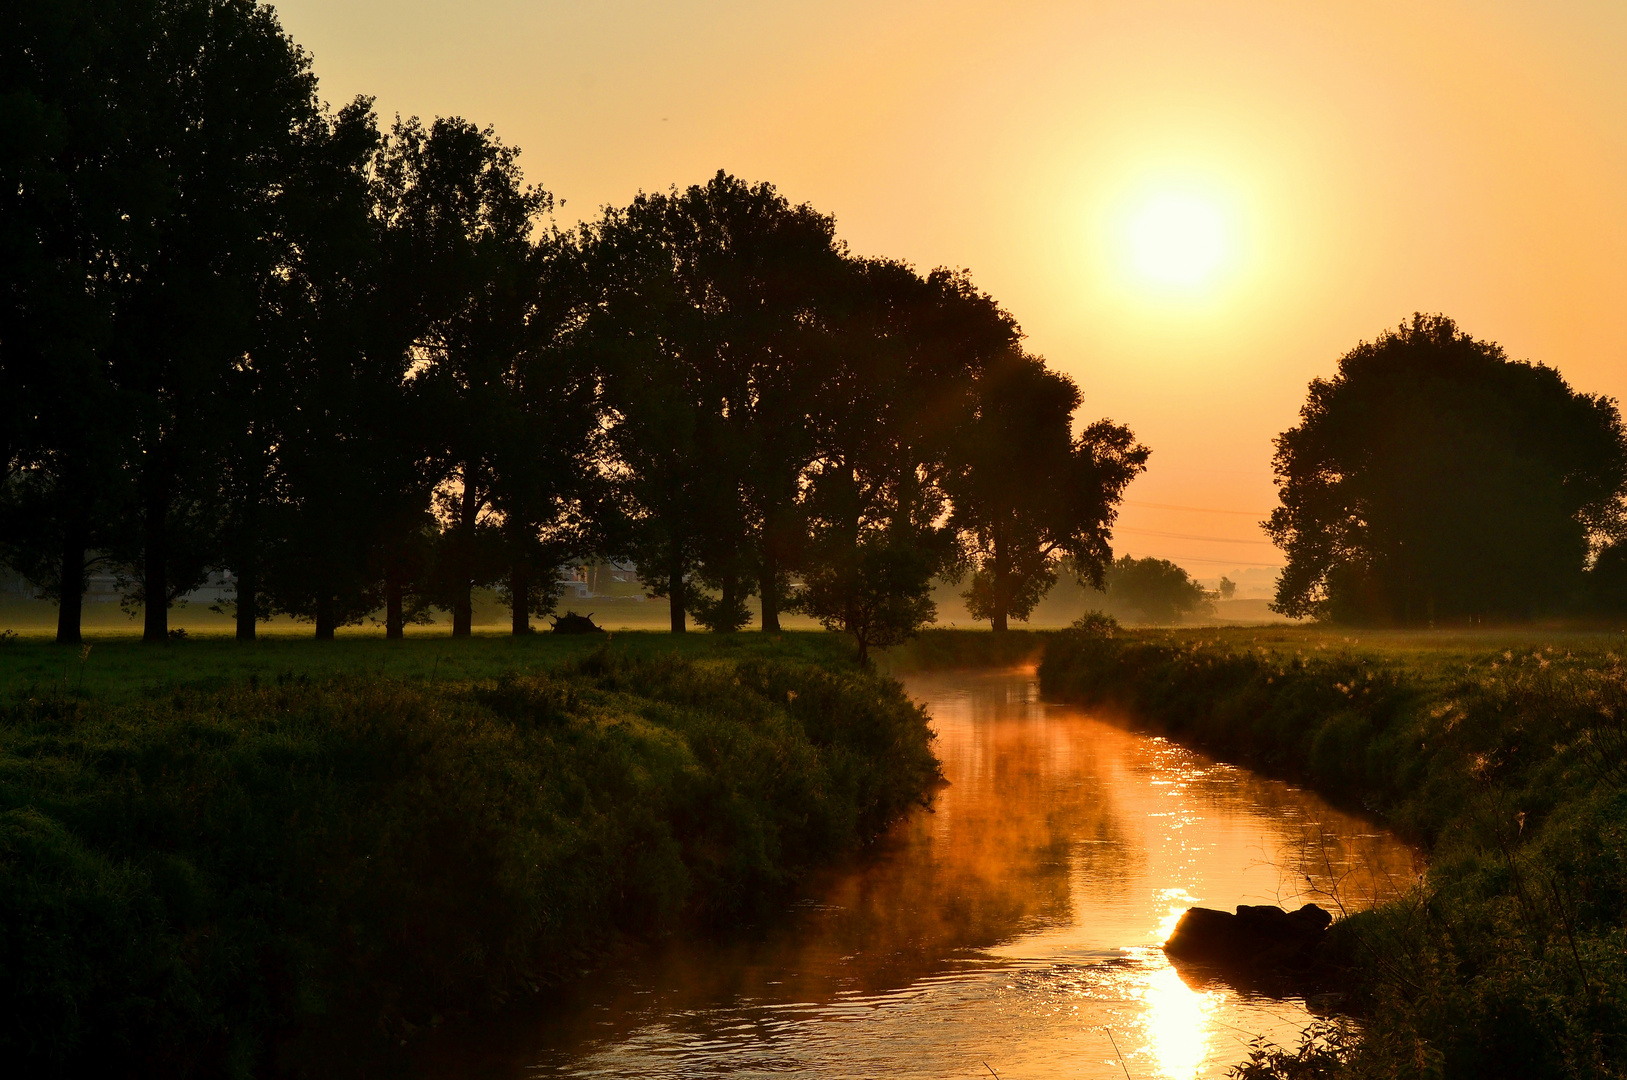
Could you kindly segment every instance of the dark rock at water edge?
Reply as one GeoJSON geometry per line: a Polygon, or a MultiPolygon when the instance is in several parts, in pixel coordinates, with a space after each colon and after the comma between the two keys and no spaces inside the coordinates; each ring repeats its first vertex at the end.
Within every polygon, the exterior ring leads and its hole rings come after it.
{"type": "Polygon", "coordinates": [[[1312,965],[1314,953],[1332,922],[1331,914],[1315,904],[1307,904],[1292,913],[1270,905],[1239,905],[1234,913],[1198,907],[1187,909],[1163,949],[1174,960],[1255,972],[1302,970],[1312,965]]]}
{"type": "Polygon", "coordinates": [[[562,634],[581,634],[604,633],[603,629],[592,622],[592,613],[585,615],[579,615],[572,611],[568,611],[561,616],[555,619],[552,625],[552,632],[562,634]]]}

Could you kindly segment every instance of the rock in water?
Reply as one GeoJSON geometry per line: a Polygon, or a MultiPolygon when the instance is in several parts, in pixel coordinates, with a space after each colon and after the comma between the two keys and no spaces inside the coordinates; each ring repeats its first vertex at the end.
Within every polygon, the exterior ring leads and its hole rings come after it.
{"type": "Polygon", "coordinates": [[[552,632],[566,634],[604,633],[603,629],[593,623],[591,613],[585,616],[577,614],[573,611],[568,611],[553,621],[552,632]]]}
{"type": "Polygon", "coordinates": [[[1330,913],[1314,904],[1307,904],[1292,913],[1275,906],[1239,905],[1235,914],[1208,908],[1188,908],[1163,948],[1172,959],[1259,972],[1305,967],[1332,920],[1330,913]]]}

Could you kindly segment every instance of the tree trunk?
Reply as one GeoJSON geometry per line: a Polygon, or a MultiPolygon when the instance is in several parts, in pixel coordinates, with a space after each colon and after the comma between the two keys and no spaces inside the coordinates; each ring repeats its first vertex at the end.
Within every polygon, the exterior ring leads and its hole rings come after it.
{"type": "Polygon", "coordinates": [[[463,469],[464,481],[458,525],[459,534],[456,556],[452,637],[472,636],[472,589],[475,527],[479,509],[476,480],[473,463],[466,463],[463,469]]]}
{"type": "Polygon", "coordinates": [[[519,636],[530,634],[532,630],[530,619],[530,604],[531,586],[528,571],[516,562],[511,568],[509,587],[511,595],[512,635],[519,636]]]}
{"type": "Polygon", "coordinates": [[[668,592],[670,604],[671,624],[671,633],[686,633],[686,599],[682,560],[675,556],[669,564],[668,577],[668,592]]]}
{"type": "Polygon", "coordinates": [[[467,637],[472,635],[472,588],[468,580],[460,580],[457,585],[457,594],[454,599],[452,631],[452,637],[467,637]]]}
{"type": "Polygon", "coordinates": [[[765,539],[760,580],[762,632],[779,633],[781,629],[780,621],[779,598],[777,591],[778,561],[772,550],[772,540],[765,539]]]}
{"type": "Polygon", "coordinates": [[[63,545],[59,581],[59,611],[56,641],[60,644],[80,644],[82,640],[82,615],[85,584],[84,533],[83,520],[77,517],[69,523],[63,545]]]}
{"type": "Polygon", "coordinates": [[[336,616],[333,595],[325,591],[317,598],[315,621],[315,640],[330,641],[334,639],[336,627],[336,616]]]}
{"type": "Polygon", "coordinates": [[[404,635],[403,589],[399,567],[392,565],[386,571],[385,587],[386,599],[386,640],[402,640],[404,635]]]}
{"type": "Polygon", "coordinates": [[[252,641],[256,639],[258,617],[257,596],[257,570],[252,559],[246,556],[239,559],[239,566],[236,573],[235,615],[236,619],[235,638],[240,641],[252,641]]]}
{"type": "Polygon", "coordinates": [[[159,480],[150,478],[146,486],[143,531],[144,642],[161,644],[168,642],[167,547],[167,521],[168,493],[165,485],[159,480]]]}
{"type": "Polygon", "coordinates": [[[737,576],[731,573],[723,576],[721,583],[721,590],[720,607],[725,621],[717,628],[725,632],[732,632],[740,628],[728,621],[732,619],[739,603],[739,580],[737,576]]]}
{"type": "Polygon", "coordinates": [[[994,536],[994,551],[992,575],[992,629],[998,633],[1008,630],[1009,564],[1009,554],[1002,531],[996,530],[994,536]]]}

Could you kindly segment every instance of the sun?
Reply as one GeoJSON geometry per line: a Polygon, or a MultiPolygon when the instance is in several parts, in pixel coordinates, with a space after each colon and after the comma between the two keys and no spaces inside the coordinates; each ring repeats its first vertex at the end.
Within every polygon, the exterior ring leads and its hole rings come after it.
{"type": "Polygon", "coordinates": [[[1124,240],[1130,268],[1138,278],[1153,285],[1187,290],[1201,287],[1213,280],[1228,261],[1232,246],[1226,213],[1216,201],[1197,194],[1181,192],[1162,192],[1148,195],[1132,206],[1124,222],[1124,240]]]}

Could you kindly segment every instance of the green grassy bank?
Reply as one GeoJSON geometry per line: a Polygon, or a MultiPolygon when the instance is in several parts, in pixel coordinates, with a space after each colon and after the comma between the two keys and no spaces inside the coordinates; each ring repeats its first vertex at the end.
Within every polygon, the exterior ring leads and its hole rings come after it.
{"type": "Polygon", "coordinates": [[[1338,922],[1331,946],[1346,968],[1362,1022],[1360,1039],[1330,1028],[1294,1053],[1263,1053],[1243,1071],[1248,1077],[1618,1077],[1627,1072],[1627,680],[1621,634],[1347,635],[1314,630],[1131,632],[1101,626],[1053,637],[1039,671],[1048,698],[1092,704],[1269,773],[1303,782],[1347,805],[1362,807],[1429,848],[1430,870],[1419,888],[1391,905],[1338,922]]]}
{"type": "Polygon", "coordinates": [[[842,643],[825,635],[788,635],[784,641],[616,635],[613,641],[184,643],[144,651],[131,642],[97,641],[88,655],[25,643],[0,647],[0,1059],[26,1074],[193,1076],[333,1073],[333,1045],[396,1044],[417,1029],[569,973],[613,934],[647,935],[697,923],[732,923],[768,914],[800,870],[862,844],[923,796],[938,774],[924,717],[894,682],[844,665],[842,643]]]}
{"type": "Polygon", "coordinates": [[[1046,641],[1054,631],[1010,630],[1000,635],[985,629],[926,629],[906,643],[875,652],[877,666],[883,670],[898,673],[983,668],[1011,668],[1036,664],[1044,652],[1046,641]]]}

